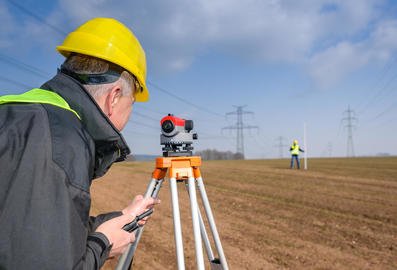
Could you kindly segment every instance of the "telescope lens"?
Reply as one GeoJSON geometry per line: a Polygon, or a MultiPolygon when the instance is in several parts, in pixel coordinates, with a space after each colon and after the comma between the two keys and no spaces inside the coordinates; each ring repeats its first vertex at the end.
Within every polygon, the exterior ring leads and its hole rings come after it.
{"type": "Polygon", "coordinates": [[[163,132],[167,133],[171,133],[174,129],[175,127],[172,121],[171,120],[167,120],[165,121],[164,121],[161,127],[162,127],[163,132]]]}

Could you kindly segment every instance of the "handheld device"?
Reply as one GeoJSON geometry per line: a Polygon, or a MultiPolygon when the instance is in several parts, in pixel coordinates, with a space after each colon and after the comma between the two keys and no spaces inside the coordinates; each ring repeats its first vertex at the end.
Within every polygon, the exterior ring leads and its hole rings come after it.
{"type": "Polygon", "coordinates": [[[141,226],[138,223],[139,221],[148,216],[152,214],[153,213],[153,209],[150,209],[139,215],[131,222],[123,226],[123,228],[125,231],[132,232],[139,228],[141,226]]]}

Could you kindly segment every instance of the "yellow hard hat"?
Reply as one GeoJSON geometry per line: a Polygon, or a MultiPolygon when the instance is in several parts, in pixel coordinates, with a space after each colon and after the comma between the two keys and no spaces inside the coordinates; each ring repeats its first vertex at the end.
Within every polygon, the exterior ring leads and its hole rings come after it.
{"type": "Polygon", "coordinates": [[[134,75],[137,79],[143,91],[137,91],[135,98],[137,102],[143,102],[149,100],[149,95],[146,83],[146,60],[145,53],[138,40],[132,32],[125,25],[114,19],[110,18],[94,18],[83,24],[65,38],[62,45],[56,47],[63,56],[67,57],[72,53],[78,53],[95,57],[105,60],[120,66],[134,75]]]}
{"type": "Polygon", "coordinates": [[[293,141],[294,144],[298,144],[298,141],[296,140],[293,141]]]}

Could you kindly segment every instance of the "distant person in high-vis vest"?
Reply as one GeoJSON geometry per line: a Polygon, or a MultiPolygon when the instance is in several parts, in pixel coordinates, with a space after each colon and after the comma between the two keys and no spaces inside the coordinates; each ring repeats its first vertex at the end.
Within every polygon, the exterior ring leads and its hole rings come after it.
{"type": "Polygon", "coordinates": [[[291,159],[290,168],[293,169],[294,167],[294,160],[296,160],[296,164],[298,169],[300,169],[300,165],[299,154],[300,152],[304,152],[305,151],[300,148],[297,140],[294,140],[293,143],[290,148],[291,155],[291,159]]]}
{"type": "Polygon", "coordinates": [[[65,58],[56,75],[40,87],[19,95],[0,96],[0,269],[100,269],[107,258],[122,254],[135,239],[135,234],[122,229],[124,225],[131,222],[138,215],[158,204],[159,200],[138,195],[121,210],[93,217],[89,217],[91,201],[90,187],[93,180],[104,175],[113,163],[125,160],[130,150],[120,132],[128,122],[134,102],[147,101],[149,97],[146,85],[146,65],[145,54],[137,38],[125,25],[112,18],[95,18],[88,21],[69,34],[57,49],[65,58]]]}

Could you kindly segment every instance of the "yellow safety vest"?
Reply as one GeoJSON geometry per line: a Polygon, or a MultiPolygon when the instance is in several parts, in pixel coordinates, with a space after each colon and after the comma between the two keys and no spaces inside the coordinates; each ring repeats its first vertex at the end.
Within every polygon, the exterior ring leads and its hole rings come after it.
{"type": "Polygon", "coordinates": [[[72,112],[81,120],[81,118],[76,111],[70,108],[69,104],[64,100],[61,96],[54,92],[37,88],[33,89],[20,95],[10,95],[0,96],[0,104],[15,103],[35,103],[48,104],[59,107],[72,112]]]}
{"type": "Polygon", "coordinates": [[[296,145],[292,145],[291,148],[292,148],[291,153],[293,155],[299,155],[299,149],[300,149],[298,144],[294,144],[296,145]]]}

